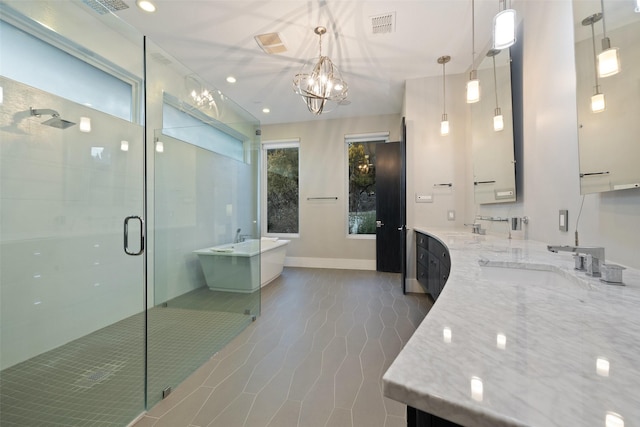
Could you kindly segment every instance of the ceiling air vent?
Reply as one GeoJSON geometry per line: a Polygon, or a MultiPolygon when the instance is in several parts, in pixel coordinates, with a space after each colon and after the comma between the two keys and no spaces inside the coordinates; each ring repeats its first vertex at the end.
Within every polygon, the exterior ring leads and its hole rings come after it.
{"type": "Polygon", "coordinates": [[[121,0],[83,0],[83,3],[90,7],[95,11],[100,14],[105,14],[109,12],[114,12],[125,9],[130,7],[121,0]]]}
{"type": "Polygon", "coordinates": [[[390,33],[395,32],[396,12],[387,13],[371,17],[372,33],[375,34],[379,34],[390,33]]]}
{"type": "Polygon", "coordinates": [[[286,52],[287,49],[282,40],[279,33],[268,33],[254,36],[257,43],[263,51],[269,54],[273,54],[286,52]]]}

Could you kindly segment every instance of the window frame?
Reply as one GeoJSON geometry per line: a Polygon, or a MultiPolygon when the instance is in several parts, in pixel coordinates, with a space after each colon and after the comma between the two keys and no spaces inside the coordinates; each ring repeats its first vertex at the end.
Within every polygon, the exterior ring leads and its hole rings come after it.
{"type": "Polygon", "coordinates": [[[344,153],[345,157],[344,166],[345,188],[344,198],[346,202],[345,204],[344,219],[344,231],[347,239],[366,240],[376,240],[376,234],[351,234],[349,231],[349,152],[349,145],[352,143],[364,143],[368,142],[373,143],[386,143],[390,142],[390,132],[386,131],[378,132],[355,134],[344,134],[344,153]]]}
{"type": "Polygon", "coordinates": [[[300,198],[300,138],[290,138],[292,139],[275,140],[261,141],[261,183],[260,187],[261,195],[260,199],[261,211],[261,228],[265,237],[276,237],[299,238],[301,225],[300,216],[301,209],[300,198]],[[267,151],[271,149],[280,149],[282,148],[297,148],[298,152],[298,198],[297,202],[298,208],[298,233],[271,233],[268,231],[267,204],[267,151]]]}
{"type": "MultiPolygon", "coordinates": [[[[37,21],[32,20],[9,6],[4,6],[1,20],[54,49],[70,55],[75,59],[113,78],[122,82],[131,87],[130,111],[129,118],[118,116],[101,108],[89,107],[98,111],[138,124],[143,124],[144,119],[143,102],[144,82],[142,77],[136,75],[95,52],[88,53],[87,48],[45,26],[37,21]]],[[[79,102],[59,93],[53,94],[69,101],[78,103],[79,102]]],[[[30,85],[42,90],[46,90],[36,86],[29,82],[20,81],[20,83],[30,85]]]]}

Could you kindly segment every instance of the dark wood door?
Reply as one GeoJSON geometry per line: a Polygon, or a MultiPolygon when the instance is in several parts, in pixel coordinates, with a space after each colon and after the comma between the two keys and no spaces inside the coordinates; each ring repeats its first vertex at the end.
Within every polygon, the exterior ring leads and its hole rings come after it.
{"type": "Polygon", "coordinates": [[[376,146],[376,219],[376,267],[377,271],[401,273],[402,256],[401,241],[403,226],[400,207],[401,197],[401,172],[402,168],[401,153],[401,145],[398,141],[389,143],[381,143],[376,146]]]}
{"type": "Polygon", "coordinates": [[[400,220],[401,222],[400,231],[401,271],[401,285],[404,295],[406,292],[407,264],[407,253],[406,249],[407,241],[406,216],[406,124],[405,119],[403,116],[401,126],[400,157],[401,164],[400,171],[400,220]]]}

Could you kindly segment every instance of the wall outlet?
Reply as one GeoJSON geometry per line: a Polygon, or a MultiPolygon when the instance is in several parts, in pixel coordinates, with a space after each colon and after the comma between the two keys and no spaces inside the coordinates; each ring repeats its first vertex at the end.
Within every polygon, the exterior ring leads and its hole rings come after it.
{"type": "Polygon", "coordinates": [[[453,210],[448,210],[447,215],[447,220],[450,221],[455,221],[455,211],[453,210]]]}
{"type": "Polygon", "coordinates": [[[567,232],[568,230],[568,210],[559,210],[559,230],[562,231],[567,232]]]}

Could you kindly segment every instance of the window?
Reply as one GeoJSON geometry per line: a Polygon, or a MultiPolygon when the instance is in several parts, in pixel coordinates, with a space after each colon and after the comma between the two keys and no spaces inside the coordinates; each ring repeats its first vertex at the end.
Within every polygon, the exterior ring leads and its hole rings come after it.
{"type": "Polygon", "coordinates": [[[345,137],[348,155],[348,218],[348,235],[376,235],[376,182],[375,159],[376,147],[378,143],[388,142],[388,132],[378,134],[352,135],[345,137]]]}
{"type": "Polygon", "coordinates": [[[2,63],[1,72],[3,76],[40,89],[58,96],[129,121],[135,121],[136,115],[134,109],[134,93],[141,80],[99,56],[52,32],[48,35],[51,40],[42,40],[4,21],[0,21],[0,50],[2,54],[2,63]],[[66,47],[69,53],[48,42],[55,42],[66,47]],[[81,58],[90,56],[95,64],[90,64],[81,58]]]}
{"type": "Polygon", "coordinates": [[[267,234],[299,234],[299,141],[282,141],[280,142],[264,142],[263,147],[263,192],[265,196],[263,202],[263,210],[267,214],[263,216],[266,222],[263,226],[267,234]]]}
{"type": "Polygon", "coordinates": [[[239,161],[245,162],[244,136],[226,125],[202,113],[195,108],[181,102],[174,96],[164,93],[163,98],[163,112],[162,133],[188,143],[239,161]]]}

